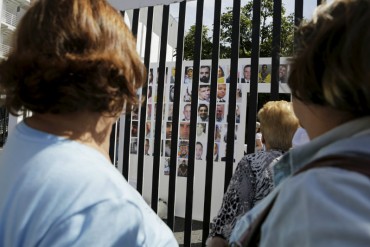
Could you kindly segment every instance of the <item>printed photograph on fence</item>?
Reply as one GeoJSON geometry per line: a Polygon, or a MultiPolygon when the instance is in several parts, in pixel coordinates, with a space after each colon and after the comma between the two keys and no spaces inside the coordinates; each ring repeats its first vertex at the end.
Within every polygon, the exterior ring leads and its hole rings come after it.
{"type": "Polygon", "coordinates": [[[179,166],[178,167],[178,171],[177,173],[178,177],[187,177],[188,165],[188,160],[186,159],[179,159],[178,162],[179,166]]]}
{"type": "Polygon", "coordinates": [[[172,122],[167,122],[166,124],[165,139],[171,139],[172,135],[172,122]]]}
{"type": "Polygon", "coordinates": [[[218,70],[217,82],[220,83],[225,83],[225,74],[224,70],[225,71],[223,66],[219,65],[218,70]]]}
{"type": "Polygon", "coordinates": [[[226,84],[222,83],[223,84],[218,84],[217,87],[217,100],[215,101],[220,102],[224,102],[222,103],[228,102],[228,86],[230,85],[226,84]]]}
{"type": "Polygon", "coordinates": [[[188,140],[189,138],[190,127],[190,123],[188,122],[181,122],[180,125],[180,139],[183,139],[188,140]]]}
{"type": "Polygon", "coordinates": [[[279,67],[279,83],[287,83],[288,75],[288,65],[286,64],[281,64],[279,67]]]}
{"type": "Polygon", "coordinates": [[[174,102],[174,94],[175,86],[171,84],[169,87],[168,94],[169,102],[174,102]]]}
{"type": "Polygon", "coordinates": [[[185,66],[184,80],[184,84],[192,84],[193,76],[193,67],[191,66],[185,66]]]}
{"type": "Polygon", "coordinates": [[[182,104],[184,105],[180,108],[182,109],[181,121],[190,121],[191,111],[191,104],[189,103],[185,103],[187,104],[182,104]]]}
{"type": "Polygon", "coordinates": [[[201,104],[208,104],[210,100],[210,85],[200,85],[198,91],[198,103],[201,104]]]}
{"type": "Polygon", "coordinates": [[[209,118],[209,104],[207,104],[201,103],[200,105],[199,103],[198,110],[198,122],[208,122],[209,118]]]}
{"type": "Polygon", "coordinates": [[[179,142],[178,157],[181,158],[188,158],[188,150],[189,142],[187,141],[181,141],[179,142]]]}
{"type": "Polygon", "coordinates": [[[223,129],[223,125],[221,124],[216,124],[215,127],[215,142],[220,142],[222,137],[223,129]]]}
{"type": "Polygon", "coordinates": [[[205,154],[206,150],[204,146],[205,146],[203,142],[197,141],[195,147],[195,160],[205,160],[205,154]]]}
{"type": "Polygon", "coordinates": [[[171,156],[171,140],[165,140],[165,146],[164,144],[165,148],[165,152],[164,156],[169,157],[171,156]]]}
{"type": "Polygon", "coordinates": [[[242,66],[242,73],[240,82],[243,83],[250,83],[251,77],[251,65],[249,64],[247,64],[242,66]]]}
{"type": "Polygon", "coordinates": [[[209,84],[210,82],[210,77],[211,67],[208,65],[202,65],[201,67],[200,65],[199,75],[199,79],[200,83],[202,83],[209,84]]]}
{"type": "Polygon", "coordinates": [[[223,103],[220,103],[216,105],[216,122],[221,123],[227,122],[226,121],[227,112],[226,114],[227,109],[227,105],[223,103]]]}
{"type": "Polygon", "coordinates": [[[192,84],[185,84],[182,88],[182,101],[185,102],[191,102],[192,86],[192,84]]]}
{"type": "Polygon", "coordinates": [[[170,173],[170,158],[165,158],[164,161],[164,168],[163,172],[164,170],[164,175],[169,175],[170,173]]]}
{"type": "Polygon", "coordinates": [[[206,130],[207,126],[206,123],[197,123],[196,132],[196,140],[201,142],[206,143],[208,139],[207,132],[207,128],[206,130]]]}
{"type": "Polygon", "coordinates": [[[130,152],[132,154],[137,154],[138,148],[138,138],[133,138],[131,139],[130,152]]]}
{"type": "Polygon", "coordinates": [[[271,81],[271,65],[269,64],[263,64],[259,66],[258,81],[260,83],[270,83],[271,81]]]}
{"type": "Polygon", "coordinates": [[[138,137],[138,121],[132,121],[131,126],[131,137],[138,137]]]}

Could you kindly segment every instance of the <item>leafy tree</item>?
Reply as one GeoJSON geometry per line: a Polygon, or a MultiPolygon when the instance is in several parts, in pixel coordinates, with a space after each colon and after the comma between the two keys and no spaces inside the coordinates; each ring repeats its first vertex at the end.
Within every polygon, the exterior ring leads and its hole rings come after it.
{"type": "MultiPolygon", "coordinates": [[[[262,0],[261,5],[260,43],[260,57],[270,57],[272,50],[272,35],[273,25],[272,21],[273,13],[273,0],[262,0]]],[[[251,57],[252,43],[252,22],[253,4],[250,0],[246,5],[242,6],[240,20],[240,42],[239,57],[242,58],[251,57]]],[[[233,15],[231,7],[228,7],[221,17],[220,51],[220,58],[231,58],[232,23],[233,15]]],[[[281,56],[291,56],[293,52],[294,17],[292,14],[285,16],[285,9],[282,5],[281,34],[281,43],[280,52],[281,56]]],[[[193,57],[195,26],[191,26],[185,38],[184,51],[184,58],[191,61],[193,57]]],[[[210,30],[204,26],[203,29],[202,52],[202,59],[210,59],[212,50],[212,41],[209,34],[210,30]]]]}
{"type": "MultiPolygon", "coordinates": [[[[194,48],[195,31],[196,27],[195,25],[194,25],[190,27],[188,32],[184,39],[184,59],[187,60],[193,60],[194,48]]],[[[209,33],[210,31],[208,26],[203,25],[202,32],[202,54],[201,59],[207,59],[211,58],[212,54],[212,42],[210,36],[209,38],[209,33]]]]}

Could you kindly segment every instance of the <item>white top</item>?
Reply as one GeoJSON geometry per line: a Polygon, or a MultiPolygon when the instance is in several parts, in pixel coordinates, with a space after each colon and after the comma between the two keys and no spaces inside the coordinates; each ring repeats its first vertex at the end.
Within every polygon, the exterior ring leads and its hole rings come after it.
{"type": "Polygon", "coordinates": [[[278,187],[255,207],[241,218],[236,225],[231,236],[231,241],[237,240],[250,224],[269,203],[274,197],[276,193],[279,193],[274,205],[262,226],[260,246],[264,246],[337,247],[356,247],[369,246],[370,240],[370,179],[359,173],[336,168],[327,167],[312,169],[290,178],[291,173],[316,159],[329,155],[356,152],[370,157],[370,117],[364,117],[344,124],[312,140],[306,145],[293,149],[274,165],[274,180],[278,187]]]}
{"type": "Polygon", "coordinates": [[[0,246],[151,246],[178,246],[173,234],[144,201],[139,193],[132,188],[114,166],[99,152],[83,144],[33,129],[21,122],[9,138],[0,159],[0,246]]]}

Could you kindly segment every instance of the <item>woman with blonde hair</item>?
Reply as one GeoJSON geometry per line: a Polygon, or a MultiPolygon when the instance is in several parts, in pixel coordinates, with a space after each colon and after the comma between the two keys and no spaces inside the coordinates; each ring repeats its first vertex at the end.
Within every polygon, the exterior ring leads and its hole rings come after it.
{"type": "Polygon", "coordinates": [[[293,110],[291,103],[284,101],[272,101],[265,104],[258,113],[258,119],[260,119],[262,136],[266,149],[267,150],[245,155],[239,163],[224,195],[222,205],[217,215],[211,224],[210,238],[208,242],[208,246],[217,246],[217,244],[225,244],[229,238],[232,230],[236,222],[241,216],[252,208],[273,189],[273,182],[271,178],[271,174],[265,175],[264,172],[269,165],[275,158],[279,157],[291,148],[291,141],[294,134],[299,125],[298,120],[295,116],[293,110]]]}

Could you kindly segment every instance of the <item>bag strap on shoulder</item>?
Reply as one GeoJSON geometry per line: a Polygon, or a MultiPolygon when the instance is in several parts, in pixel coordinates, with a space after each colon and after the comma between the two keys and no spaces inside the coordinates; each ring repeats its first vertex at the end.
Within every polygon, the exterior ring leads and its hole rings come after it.
{"type": "MultiPolygon", "coordinates": [[[[326,156],[322,158],[316,160],[306,165],[300,169],[296,171],[293,175],[294,176],[310,169],[318,168],[323,167],[333,167],[359,173],[364,175],[370,178],[370,157],[364,154],[348,153],[347,154],[326,156]]],[[[260,241],[261,229],[262,225],[267,217],[273,206],[276,200],[278,192],[271,201],[257,217],[250,225],[238,241],[231,243],[231,246],[240,246],[238,247],[247,246],[258,246],[260,241]]]]}

